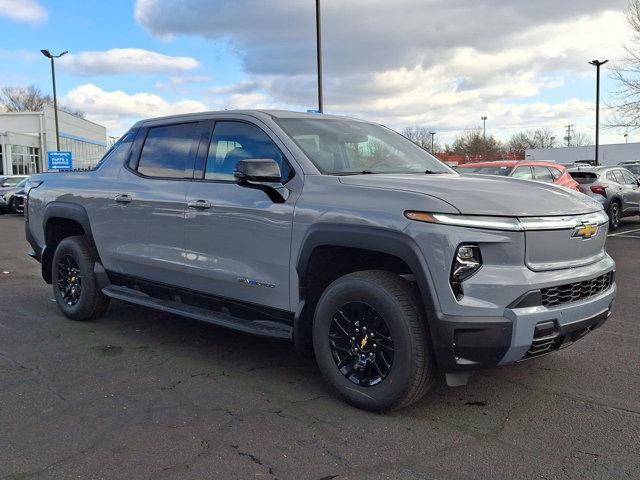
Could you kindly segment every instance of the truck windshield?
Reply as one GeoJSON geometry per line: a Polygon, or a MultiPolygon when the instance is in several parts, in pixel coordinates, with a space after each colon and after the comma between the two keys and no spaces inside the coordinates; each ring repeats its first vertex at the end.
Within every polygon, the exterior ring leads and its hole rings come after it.
{"type": "Polygon", "coordinates": [[[349,119],[303,118],[275,119],[279,125],[293,140],[323,174],[336,175],[392,173],[413,173],[417,174],[434,173],[445,173],[456,174],[456,172],[409,140],[393,131],[379,125],[349,119]]]}

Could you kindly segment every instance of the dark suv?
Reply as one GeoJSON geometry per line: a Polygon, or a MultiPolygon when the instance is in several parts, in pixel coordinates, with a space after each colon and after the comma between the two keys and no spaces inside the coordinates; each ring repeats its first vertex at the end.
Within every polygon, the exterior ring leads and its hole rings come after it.
{"type": "Polygon", "coordinates": [[[570,174],[580,185],[582,192],[599,201],[608,213],[610,225],[610,230],[615,230],[619,226],[621,218],[640,214],[640,180],[626,168],[618,166],[612,167],[594,167],[587,166],[570,168],[568,170],[570,174]]]}

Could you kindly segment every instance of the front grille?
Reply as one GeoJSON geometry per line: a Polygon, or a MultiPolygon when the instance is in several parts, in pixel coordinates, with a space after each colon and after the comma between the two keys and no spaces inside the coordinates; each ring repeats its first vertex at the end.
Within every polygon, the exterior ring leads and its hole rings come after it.
{"type": "Polygon", "coordinates": [[[588,298],[599,294],[610,288],[614,280],[614,272],[612,271],[600,276],[592,279],[574,283],[541,289],[542,303],[545,307],[550,307],[574,302],[588,298]]]}

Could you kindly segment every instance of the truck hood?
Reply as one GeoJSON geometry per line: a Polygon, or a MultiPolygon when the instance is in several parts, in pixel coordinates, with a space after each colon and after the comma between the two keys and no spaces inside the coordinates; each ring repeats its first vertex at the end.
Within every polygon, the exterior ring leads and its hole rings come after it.
{"type": "Polygon", "coordinates": [[[429,174],[372,174],[366,175],[340,176],[339,181],[343,184],[374,188],[390,189],[424,194],[437,198],[450,204],[463,214],[472,215],[488,215],[520,217],[566,215],[591,213],[602,209],[601,204],[580,193],[561,187],[533,181],[485,175],[429,174]]]}

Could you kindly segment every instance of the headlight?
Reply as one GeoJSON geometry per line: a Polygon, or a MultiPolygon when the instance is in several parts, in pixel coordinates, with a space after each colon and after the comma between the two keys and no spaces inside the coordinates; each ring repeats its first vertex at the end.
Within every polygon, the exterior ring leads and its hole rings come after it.
{"type": "Polygon", "coordinates": [[[480,250],[477,245],[462,244],[457,247],[453,260],[450,277],[450,282],[452,290],[458,301],[461,300],[464,294],[462,283],[478,271],[482,265],[482,260],[480,250]]]}

